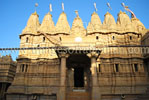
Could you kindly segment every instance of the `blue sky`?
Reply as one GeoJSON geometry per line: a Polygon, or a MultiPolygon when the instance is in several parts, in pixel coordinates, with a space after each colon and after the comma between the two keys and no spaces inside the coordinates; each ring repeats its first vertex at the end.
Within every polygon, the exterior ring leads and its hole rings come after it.
{"type": "Polygon", "coordinates": [[[71,27],[74,18],[75,18],[76,14],[75,16],[74,10],[78,10],[79,12],[79,16],[82,18],[83,22],[89,22],[91,18],[91,14],[94,12],[94,8],[93,3],[96,2],[97,7],[98,11],[97,12],[100,17],[100,18],[103,23],[105,13],[108,11],[108,8],[106,4],[108,1],[113,9],[109,11],[114,17],[116,21],[117,19],[117,14],[118,14],[120,10],[124,11],[123,7],[121,5],[122,1],[123,2],[130,7],[130,8],[136,15],[139,20],[144,24],[146,28],[149,28],[149,12],[148,8],[149,4],[149,0],[0,0],[0,48],[5,47],[19,47],[19,45],[20,41],[19,36],[26,25],[27,22],[29,17],[35,10],[35,6],[36,1],[39,5],[37,8],[37,12],[39,15],[39,19],[41,23],[45,15],[49,10],[49,5],[51,2],[53,11],[52,13],[53,19],[56,25],[59,16],[62,11],[61,7],[61,3],[64,2],[65,8],[65,13],[67,14],[67,18],[70,25],[71,27]]]}

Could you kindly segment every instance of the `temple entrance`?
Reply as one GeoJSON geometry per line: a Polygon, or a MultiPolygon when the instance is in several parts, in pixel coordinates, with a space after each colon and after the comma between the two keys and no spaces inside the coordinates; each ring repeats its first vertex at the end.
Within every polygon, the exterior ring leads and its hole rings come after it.
{"type": "Polygon", "coordinates": [[[74,68],[74,87],[84,87],[84,68],[74,68]]]}
{"type": "Polygon", "coordinates": [[[72,91],[83,90],[88,90],[90,85],[89,86],[90,82],[90,68],[91,64],[90,62],[90,58],[84,54],[73,54],[69,56],[67,60],[67,86],[68,90],[72,91]]]}
{"type": "MultiPolygon", "coordinates": [[[[61,61],[60,64],[60,84],[59,97],[62,97],[63,99],[64,100],[89,100],[94,99],[95,96],[96,100],[98,97],[99,99],[100,100],[100,95],[99,97],[95,94],[93,93],[99,92],[95,89],[97,85],[95,83],[94,89],[92,86],[92,82],[97,83],[97,78],[95,69],[96,65],[96,57],[99,56],[96,52],[90,52],[90,50],[72,50],[68,48],[67,48],[68,50],[64,52],[63,50],[56,51],[59,55],[61,61]],[[95,72],[94,78],[93,75],[91,72],[92,71],[91,68],[95,68],[94,69],[93,71],[95,72]]],[[[98,88],[97,86],[97,90],[99,90],[98,88]]]]}

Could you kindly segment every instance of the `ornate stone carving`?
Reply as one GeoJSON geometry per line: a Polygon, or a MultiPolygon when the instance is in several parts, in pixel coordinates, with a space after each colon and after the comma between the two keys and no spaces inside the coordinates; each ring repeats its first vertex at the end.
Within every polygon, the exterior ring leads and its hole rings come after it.
{"type": "Polygon", "coordinates": [[[68,23],[66,14],[63,12],[62,12],[60,16],[56,25],[56,33],[65,33],[70,34],[69,31],[70,33],[70,28],[69,23],[68,23]]]}
{"type": "Polygon", "coordinates": [[[102,24],[101,21],[97,13],[95,12],[94,11],[91,17],[91,22],[89,22],[87,29],[88,34],[89,33],[93,32],[97,32],[101,31],[102,26],[101,28],[102,24]]]}
{"type": "Polygon", "coordinates": [[[66,52],[62,52],[58,54],[60,58],[68,58],[69,56],[69,54],[64,53],[66,52]]]}
{"type": "Polygon", "coordinates": [[[132,24],[130,19],[128,15],[124,12],[120,11],[118,15],[117,23],[117,27],[119,27],[121,31],[133,31],[132,24]]]}
{"type": "Polygon", "coordinates": [[[5,56],[0,57],[0,63],[7,63],[5,64],[13,63],[13,61],[10,55],[9,56],[7,55],[5,56]]]}
{"type": "Polygon", "coordinates": [[[38,29],[40,25],[39,21],[39,17],[37,13],[35,11],[30,17],[27,23],[27,26],[25,28],[22,32],[22,34],[28,34],[26,33],[33,34],[37,34],[37,29],[38,29]]]}
{"type": "Polygon", "coordinates": [[[132,25],[135,31],[139,32],[143,32],[141,31],[145,30],[145,26],[142,24],[140,20],[136,18],[133,18],[131,19],[132,25]]]}
{"type": "Polygon", "coordinates": [[[47,14],[46,14],[40,27],[38,31],[42,33],[56,34],[55,33],[56,29],[55,28],[54,23],[52,19],[52,15],[49,13],[47,14]]]}
{"type": "Polygon", "coordinates": [[[90,52],[92,53],[88,53],[87,56],[90,58],[95,57],[93,58],[97,58],[99,54],[95,52],[90,52]]]}
{"type": "Polygon", "coordinates": [[[103,23],[103,27],[108,30],[115,30],[116,28],[116,23],[113,16],[108,12],[105,14],[105,18],[103,23]]]}
{"type": "Polygon", "coordinates": [[[70,33],[73,35],[75,35],[77,38],[77,36],[81,36],[81,37],[86,35],[86,31],[83,25],[82,19],[78,16],[74,19],[70,33]]]}

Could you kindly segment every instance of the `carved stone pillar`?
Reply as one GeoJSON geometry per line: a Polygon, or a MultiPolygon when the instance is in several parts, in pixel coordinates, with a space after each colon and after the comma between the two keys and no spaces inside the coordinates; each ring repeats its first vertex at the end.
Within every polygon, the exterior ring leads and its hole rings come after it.
{"type": "Polygon", "coordinates": [[[68,86],[70,91],[71,90],[72,92],[74,85],[74,69],[72,68],[68,68],[67,71],[67,79],[68,77],[67,82],[67,88],[68,86]]]}
{"type": "Polygon", "coordinates": [[[60,53],[59,56],[61,58],[60,67],[60,88],[59,93],[58,100],[66,100],[66,59],[68,56],[68,54],[64,53],[60,53]]]}
{"type": "Polygon", "coordinates": [[[0,85],[0,100],[5,100],[6,98],[5,97],[6,95],[5,94],[7,87],[7,83],[0,83],[1,87],[0,85]]]}
{"type": "Polygon", "coordinates": [[[98,56],[99,55],[95,52],[92,52],[86,55],[90,58],[91,58],[91,66],[90,71],[91,69],[91,73],[92,77],[91,75],[92,79],[92,90],[91,97],[92,99],[90,100],[101,100],[101,95],[99,89],[98,81],[97,72],[96,59],[98,56]]]}

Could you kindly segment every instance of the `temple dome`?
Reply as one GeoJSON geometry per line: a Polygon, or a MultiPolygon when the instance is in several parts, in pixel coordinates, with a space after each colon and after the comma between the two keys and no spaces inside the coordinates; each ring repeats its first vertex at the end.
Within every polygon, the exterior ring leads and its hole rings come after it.
{"type": "Polygon", "coordinates": [[[118,13],[117,26],[120,27],[121,30],[128,31],[132,30],[132,24],[130,19],[128,15],[124,12],[120,11],[119,15],[118,13]]]}
{"type": "Polygon", "coordinates": [[[105,16],[104,20],[103,25],[106,29],[111,29],[109,30],[113,29],[116,29],[116,23],[114,18],[108,11],[105,15],[105,16]]]}
{"type": "Polygon", "coordinates": [[[56,25],[56,33],[65,33],[69,34],[70,28],[69,23],[68,23],[66,14],[63,12],[60,14],[60,16],[56,25]]]}
{"type": "Polygon", "coordinates": [[[146,29],[144,25],[142,24],[140,20],[136,18],[133,18],[131,19],[132,25],[134,29],[135,30],[139,32],[140,32],[145,29],[146,29]]]}
{"type": "Polygon", "coordinates": [[[32,34],[36,34],[37,32],[37,30],[40,26],[39,17],[37,13],[35,12],[33,13],[32,13],[30,17],[29,18],[29,19],[25,28],[22,32],[22,34],[29,34],[27,33],[32,34]]]}
{"type": "Polygon", "coordinates": [[[100,19],[97,13],[96,12],[92,12],[94,13],[91,15],[91,22],[89,22],[87,29],[88,33],[94,32],[98,32],[101,28],[102,24],[100,19]]]}
{"type": "Polygon", "coordinates": [[[83,25],[82,19],[78,16],[74,19],[74,20],[72,24],[72,27],[70,33],[77,36],[82,36],[86,35],[86,31],[83,25]]]}
{"type": "Polygon", "coordinates": [[[40,27],[38,31],[40,32],[52,34],[55,34],[55,29],[56,31],[54,23],[52,19],[52,15],[49,13],[47,14],[46,14],[40,27]]]}

